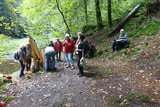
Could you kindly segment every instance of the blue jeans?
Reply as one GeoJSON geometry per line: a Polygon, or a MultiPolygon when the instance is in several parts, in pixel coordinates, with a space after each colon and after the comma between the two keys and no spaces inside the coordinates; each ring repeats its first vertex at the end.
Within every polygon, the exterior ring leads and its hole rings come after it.
{"type": "Polygon", "coordinates": [[[72,53],[65,53],[66,60],[68,65],[74,66],[74,64],[72,58],[72,53]]]}
{"type": "Polygon", "coordinates": [[[52,61],[51,65],[51,69],[54,69],[55,67],[55,52],[47,52],[49,53],[45,53],[45,69],[48,70],[49,70],[49,60],[51,57],[51,63],[52,61]]]}
{"type": "Polygon", "coordinates": [[[21,68],[19,77],[23,76],[24,74],[25,64],[24,66],[23,61],[19,60],[21,68]]]}

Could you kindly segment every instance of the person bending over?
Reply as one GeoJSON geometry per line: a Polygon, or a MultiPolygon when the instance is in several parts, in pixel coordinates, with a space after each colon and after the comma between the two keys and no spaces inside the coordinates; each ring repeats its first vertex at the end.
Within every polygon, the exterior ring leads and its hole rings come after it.
{"type": "Polygon", "coordinates": [[[57,69],[55,67],[55,51],[53,47],[51,46],[49,46],[45,48],[45,67],[46,71],[47,71],[51,70],[49,68],[49,62],[51,58],[51,69],[53,70],[57,69]]]}

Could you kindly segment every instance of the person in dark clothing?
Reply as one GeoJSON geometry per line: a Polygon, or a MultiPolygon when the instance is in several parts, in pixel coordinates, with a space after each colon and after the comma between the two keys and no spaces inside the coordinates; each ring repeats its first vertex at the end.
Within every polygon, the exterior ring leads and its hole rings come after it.
{"type": "Polygon", "coordinates": [[[54,48],[54,44],[52,40],[51,40],[49,45],[47,46],[50,46],[54,48]]]}
{"type": "Polygon", "coordinates": [[[83,69],[83,66],[80,65],[80,61],[82,57],[83,58],[84,57],[85,45],[84,41],[85,37],[84,34],[80,34],[80,41],[76,50],[76,55],[77,63],[79,71],[77,74],[78,76],[79,74],[79,78],[80,77],[84,75],[83,69]]]}
{"type": "Polygon", "coordinates": [[[124,29],[122,29],[121,28],[120,33],[119,39],[113,41],[112,47],[112,51],[114,52],[118,52],[116,51],[120,48],[126,47],[124,46],[128,45],[128,37],[124,31],[124,29]]]}
{"type": "Polygon", "coordinates": [[[19,77],[21,78],[24,74],[25,64],[25,56],[26,54],[25,49],[25,45],[23,44],[20,45],[20,50],[18,52],[19,59],[18,59],[20,63],[21,68],[19,77]]]}

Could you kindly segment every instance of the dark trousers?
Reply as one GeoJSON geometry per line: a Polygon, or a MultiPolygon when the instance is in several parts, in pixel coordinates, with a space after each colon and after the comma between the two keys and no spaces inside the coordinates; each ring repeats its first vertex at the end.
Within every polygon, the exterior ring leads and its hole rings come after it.
{"type": "Polygon", "coordinates": [[[114,40],[112,44],[112,50],[114,51],[124,47],[127,43],[127,41],[118,41],[114,40]]]}
{"type": "Polygon", "coordinates": [[[21,68],[20,73],[19,77],[20,75],[20,77],[24,75],[25,64],[23,64],[23,61],[19,61],[20,63],[21,68]]]}
{"type": "Polygon", "coordinates": [[[80,66],[80,61],[81,57],[78,55],[76,55],[77,63],[77,65],[79,70],[79,74],[83,75],[84,74],[83,72],[83,68],[84,67],[80,66]]]}
{"type": "Polygon", "coordinates": [[[26,59],[25,63],[26,61],[26,70],[29,71],[31,66],[31,59],[26,59]]]}
{"type": "Polygon", "coordinates": [[[61,52],[56,52],[56,56],[58,61],[62,60],[61,59],[61,52]]]}

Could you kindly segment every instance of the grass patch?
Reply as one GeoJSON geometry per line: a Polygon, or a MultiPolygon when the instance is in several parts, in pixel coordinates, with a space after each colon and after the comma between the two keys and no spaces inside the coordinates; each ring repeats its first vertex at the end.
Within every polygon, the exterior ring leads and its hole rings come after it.
{"type": "Polygon", "coordinates": [[[118,51],[119,56],[120,55],[125,54],[127,54],[127,50],[126,49],[122,49],[118,51]]]}
{"type": "Polygon", "coordinates": [[[151,102],[149,101],[153,98],[151,96],[145,95],[144,94],[142,95],[137,96],[140,101],[143,102],[151,102]]]}
{"type": "Polygon", "coordinates": [[[139,101],[140,102],[147,103],[151,103],[151,101],[152,97],[144,94],[141,95],[137,94],[129,94],[131,93],[127,94],[120,98],[112,98],[111,100],[111,104],[115,105],[117,107],[122,106],[121,103],[124,102],[130,103],[139,101]]]}
{"type": "Polygon", "coordinates": [[[15,53],[18,49],[20,44],[22,43],[26,43],[28,40],[28,38],[20,39],[14,39],[10,38],[6,39],[7,38],[2,38],[1,40],[0,38],[1,46],[0,53],[0,57],[1,57],[5,55],[9,55],[15,53]]]}
{"type": "Polygon", "coordinates": [[[150,19],[147,17],[143,18],[145,17],[140,17],[136,18],[133,18],[128,24],[125,28],[127,32],[128,36],[129,37],[133,37],[137,38],[143,36],[149,36],[156,35],[158,31],[160,28],[160,22],[158,22],[158,21],[154,19],[150,19]]]}
{"type": "Polygon", "coordinates": [[[114,98],[110,101],[115,104],[119,104],[122,103],[123,100],[120,98],[114,98]]]}

